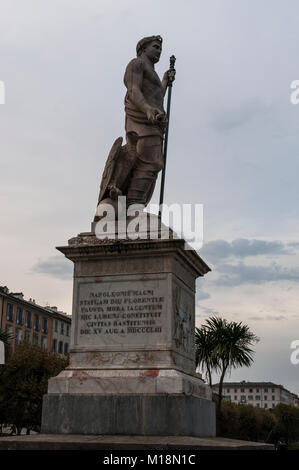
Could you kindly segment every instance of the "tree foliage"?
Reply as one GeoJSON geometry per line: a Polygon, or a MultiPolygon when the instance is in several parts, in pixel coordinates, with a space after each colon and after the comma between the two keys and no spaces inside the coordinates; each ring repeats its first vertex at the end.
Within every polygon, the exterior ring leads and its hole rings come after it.
{"type": "Polygon", "coordinates": [[[235,404],[225,400],[221,406],[221,410],[217,409],[217,435],[228,438],[245,440],[250,441],[260,441],[277,444],[279,442],[283,442],[290,444],[299,440],[299,408],[293,406],[280,403],[273,409],[258,408],[248,404],[235,404]]]}
{"type": "Polygon", "coordinates": [[[212,371],[216,371],[219,370],[219,359],[214,353],[214,346],[213,336],[211,335],[206,327],[195,328],[196,361],[196,363],[201,371],[204,375],[206,379],[210,386],[212,386],[212,371]]]}
{"type": "Polygon", "coordinates": [[[249,441],[253,441],[274,442],[271,438],[272,431],[276,429],[278,421],[276,417],[271,411],[249,405],[238,404],[232,403],[228,401],[224,401],[221,407],[221,410],[217,409],[217,435],[228,438],[235,439],[239,439],[249,441]]]}
{"type": "Polygon", "coordinates": [[[210,386],[211,384],[211,372],[220,372],[219,387],[219,398],[218,403],[219,409],[221,405],[223,384],[226,373],[232,369],[245,366],[248,367],[252,364],[254,351],[250,346],[259,341],[258,337],[250,331],[249,326],[240,322],[229,322],[223,318],[214,316],[207,319],[205,324],[196,329],[195,335],[196,353],[196,357],[197,365],[208,375],[210,386]]]}
{"type": "Polygon", "coordinates": [[[24,342],[17,346],[14,352],[0,371],[0,423],[4,423],[15,426],[19,433],[22,428],[33,429],[38,429],[41,423],[42,401],[43,395],[47,393],[48,382],[49,378],[55,376],[67,366],[67,360],[55,354],[42,349],[40,347],[24,342]]]}

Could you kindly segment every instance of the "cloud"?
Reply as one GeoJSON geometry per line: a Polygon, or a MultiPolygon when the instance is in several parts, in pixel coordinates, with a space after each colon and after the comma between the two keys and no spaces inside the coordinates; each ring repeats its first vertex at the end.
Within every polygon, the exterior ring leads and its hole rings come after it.
{"type": "Polygon", "coordinates": [[[211,296],[210,294],[204,291],[200,290],[199,290],[197,294],[197,299],[200,300],[204,300],[210,298],[211,296]]]}
{"type": "Polygon", "coordinates": [[[244,284],[259,284],[267,282],[288,280],[289,281],[299,281],[299,268],[286,268],[281,266],[276,263],[272,263],[271,265],[263,266],[261,265],[257,266],[247,265],[241,261],[238,265],[228,264],[219,265],[218,270],[220,274],[218,279],[214,283],[220,286],[236,286],[244,284]]]}
{"type": "Polygon", "coordinates": [[[214,129],[218,131],[228,131],[237,127],[243,126],[245,124],[256,117],[267,112],[269,110],[269,106],[260,102],[261,101],[253,100],[242,104],[243,105],[238,105],[233,108],[227,109],[218,113],[218,115],[214,118],[213,125],[214,129]]]}
{"type": "Polygon", "coordinates": [[[299,248],[299,242],[289,242],[288,245],[289,246],[296,249],[299,248]]]}
{"type": "Polygon", "coordinates": [[[238,238],[230,242],[220,239],[211,241],[205,244],[200,251],[201,255],[210,260],[215,262],[227,258],[232,257],[243,258],[251,256],[268,255],[288,255],[294,253],[293,248],[297,247],[295,242],[287,244],[287,246],[280,241],[267,241],[263,240],[238,238]]]}
{"type": "Polygon", "coordinates": [[[216,315],[217,316],[221,314],[216,310],[208,307],[203,306],[199,304],[198,303],[197,308],[196,317],[204,317],[216,315]]]}
{"type": "Polygon", "coordinates": [[[46,274],[59,279],[68,280],[72,278],[73,269],[73,265],[66,259],[60,256],[49,257],[47,260],[37,262],[32,269],[33,272],[36,273],[46,274]]]}
{"type": "Polygon", "coordinates": [[[250,320],[261,321],[274,321],[287,320],[287,317],[286,317],[282,315],[269,315],[265,316],[253,316],[249,317],[250,320]]]}

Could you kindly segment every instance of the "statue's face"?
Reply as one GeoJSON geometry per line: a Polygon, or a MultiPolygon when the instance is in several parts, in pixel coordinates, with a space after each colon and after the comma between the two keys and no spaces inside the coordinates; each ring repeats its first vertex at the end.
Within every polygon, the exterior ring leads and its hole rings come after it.
{"type": "Polygon", "coordinates": [[[161,44],[159,41],[153,41],[147,45],[144,51],[145,55],[154,63],[156,63],[159,61],[162,49],[161,44]]]}

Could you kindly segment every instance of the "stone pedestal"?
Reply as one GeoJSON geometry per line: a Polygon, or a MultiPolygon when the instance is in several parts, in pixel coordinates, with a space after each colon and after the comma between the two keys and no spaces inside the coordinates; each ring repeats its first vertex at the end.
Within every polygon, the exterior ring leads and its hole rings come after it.
{"type": "Polygon", "coordinates": [[[44,398],[42,424],[42,433],[91,434],[118,434],[215,436],[215,408],[211,398],[211,390],[195,372],[194,330],[195,326],[195,280],[210,270],[194,250],[184,250],[185,243],[182,239],[157,240],[100,240],[92,233],[85,233],[69,241],[69,246],[57,248],[74,262],[74,281],[72,335],[69,368],[49,381],[48,393],[44,398]]]}

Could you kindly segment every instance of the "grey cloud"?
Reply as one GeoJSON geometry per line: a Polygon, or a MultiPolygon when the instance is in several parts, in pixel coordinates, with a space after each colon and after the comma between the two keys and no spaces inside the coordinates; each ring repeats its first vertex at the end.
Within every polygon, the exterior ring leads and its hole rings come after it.
{"type": "Polygon", "coordinates": [[[296,249],[299,248],[299,242],[289,242],[288,245],[289,246],[296,249]]]}
{"type": "Polygon", "coordinates": [[[223,111],[216,116],[213,121],[213,127],[218,131],[227,131],[241,126],[245,124],[251,120],[255,117],[268,111],[269,107],[257,100],[253,100],[248,102],[230,109],[223,111]]]}
{"type": "Polygon", "coordinates": [[[274,321],[287,320],[287,318],[285,316],[281,315],[269,315],[265,316],[253,316],[249,317],[250,320],[261,321],[274,321]]]}
{"type": "Polygon", "coordinates": [[[200,305],[198,305],[198,308],[203,312],[197,313],[196,312],[196,317],[203,317],[215,315],[220,315],[220,314],[217,310],[207,307],[200,305]]]}
{"type": "Polygon", "coordinates": [[[197,294],[197,299],[200,300],[204,300],[210,298],[211,296],[210,294],[204,291],[200,290],[199,290],[197,294]]]}
{"type": "Polygon", "coordinates": [[[299,281],[299,268],[285,268],[275,263],[265,266],[255,266],[247,265],[241,262],[238,265],[226,264],[219,266],[218,270],[220,274],[219,278],[215,282],[216,285],[229,286],[236,286],[244,284],[259,284],[274,281],[282,281],[286,280],[291,281],[299,281]]]}
{"type": "Polygon", "coordinates": [[[32,272],[37,273],[46,274],[59,279],[68,280],[72,278],[73,266],[71,262],[61,256],[54,256],[49,258],[46,260],[37,262],[32,268],[32,272]]]}
{"type": "Polygon", "coordinates": [[[286,247],[281,241],[267,241],[263,240],[238,238],[230,242],[220,239],[211,241],[205,244],[200,251],[200,254],[211,260],[216,262],[217,260],[231,257],[243,258],[251,256],[266,255],[272,254],[273,255],[284,255],[292,254],[293,250],[289,248],[295,248],[294,244],[288,244],[286,247]]]}

